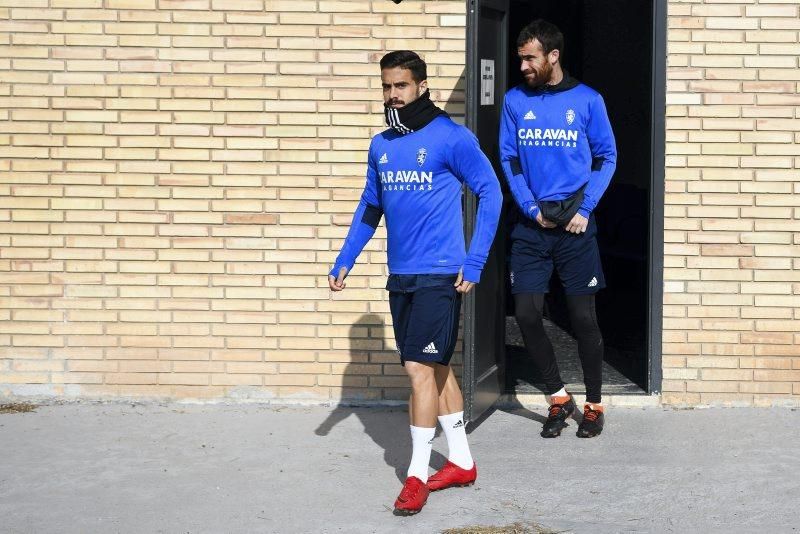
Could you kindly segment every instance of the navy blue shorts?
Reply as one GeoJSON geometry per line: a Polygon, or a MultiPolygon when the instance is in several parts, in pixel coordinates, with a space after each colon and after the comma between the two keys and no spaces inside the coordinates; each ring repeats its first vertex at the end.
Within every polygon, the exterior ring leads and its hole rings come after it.
{"type": "Polygon", "coordinates": [[[560,227],[547,230],[534,221],[525,221],[517,224],[511,234],[510,278],[512,294],[531,293],[547,293],[554,266],[567,295],[580,295],[593,294],[606,286],[596,237],[597,227],[594,215],[590,215],[586,232],[582,234],[573,234],[560,227]]]}
{"type": "Polygon", "coordinates": [[[453,287],[458,275],[389,275],[386,288],[389,292],[390,309],[392,314],[395,337],[402,364],[406,361],[431,362],[448,365],[454,351],[458,336],[461,296],[453,287]]]}

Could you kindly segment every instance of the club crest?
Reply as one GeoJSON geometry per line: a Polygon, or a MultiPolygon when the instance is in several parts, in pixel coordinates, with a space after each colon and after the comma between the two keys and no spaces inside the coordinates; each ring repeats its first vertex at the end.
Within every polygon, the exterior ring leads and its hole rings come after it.
{"type": "Polygon", "coordinates": [[[568,125],[570,125],[574,122],[575,118],[575,113],[573,109],[568,109],[566,112],[566,121],[568,125]]]}
{"type": "Polygon", "coordinates": [[[425,162],[427,156],[427,152],[425,148],[420,148],[417,153],[416,159],[419,166],[422,166],[425,162]]]}

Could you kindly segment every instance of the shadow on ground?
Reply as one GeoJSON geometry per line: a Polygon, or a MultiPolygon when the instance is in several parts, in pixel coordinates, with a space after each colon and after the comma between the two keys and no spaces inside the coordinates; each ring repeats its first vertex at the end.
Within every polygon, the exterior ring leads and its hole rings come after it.
{"type": "MultiPolygon", "coordinates": [[[[316,435],[333,437],[332,432],[339,423],[351,416],[358,418],[362,425],[366,434],[382,449],[385,463],[393,468],[399,481],[404,482],[411,452],[411,441],[408,425],[397,426],[396,418],[386,418],[387,413],[408,411],[404,405],[393,408],[367,408],[363,406],[370,400],[366,397],[363,385],[369,378],[365,373],[370,353],[364,350],[364,340],[375,340],[375,332],[384,326],[383,318],[374,314],[366,314],[350,327],[350,352],[354,361],[348,364],[343,376],[342,400],[315,431],[316,435]],[[371,330],[372,336],[366,337],[371,330]]],[[[446,462],[446,458],[436,451],[432,451],[431,464],[434,469],[438,469],[446,462]]]]}

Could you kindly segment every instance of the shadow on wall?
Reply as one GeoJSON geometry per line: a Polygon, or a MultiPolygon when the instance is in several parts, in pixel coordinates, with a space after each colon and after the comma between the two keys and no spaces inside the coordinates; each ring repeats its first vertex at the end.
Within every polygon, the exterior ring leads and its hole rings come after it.
{"type": "MultiPolygon", "coordinates": [[[[444,104],[443,109],[457,122],[461,124],[465,124],[466,102],[466,82],[465,78],[467,69],[463,69],[458,80],[452,90],[449,99],[444,104]]],[[[438,87],[438,85],[434,79],[435,86],[438,87]]]]}
{"type": "MultiPolygon", "coordinates": [[[[329,436],[335,439],[335,427],[352,415],[358,418],[365,432],[384,452],[384,462],[393,469],[399,481],[405,481],[408,463],[410,459],[411,441],[405,407],[390,408],[386,407],[368,407],[364,405],[375,398],[374,387],[370,382],[373,377],[381,377],[385,366],[399,364],[399,357],[391,364],[385,364],[388,360],[385,352],[372,353],[364,341],[376,341],[376,332],[381,330],[385,323],[381,316],[367,313],[351,326],[349,335],[351,360],[347,365],[342,376],[341,401],[315,432],[318,436],[329,436]],[[386,417],[390,412],[399,416],[386,417]]],[[[446,457],[434,451],[432,455],[432,465],[437,469],[445,463],[446,457]]],[[[404,373],[400,375],[387,375],[391,379],[407,380],[404,373]]]]}

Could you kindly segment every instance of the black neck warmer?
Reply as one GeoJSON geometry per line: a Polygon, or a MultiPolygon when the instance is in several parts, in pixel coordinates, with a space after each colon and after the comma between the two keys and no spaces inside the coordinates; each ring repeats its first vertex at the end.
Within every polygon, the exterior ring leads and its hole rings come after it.
{"type": "Polygon", "coordinates": [[[430,99],[430,94],[427,90],[421,96],[411,103],[401,108],[395,109],[385,105],[384,109],[385,119],[388,126],[402,134],[410,133],[421,129],[433,120],[440,115],[448,115],[447,113],[436,106],[430,99]]]}
{"type": "Polygon", "coordinates": [[[580,82],[574,78],[573,79],[566,70],[563,70],[563,79],[558,84],[552,85],[546,84],[533,89],[534,92],[545,93],[557,93],[571,89],[577,86],[580,82]]]}

